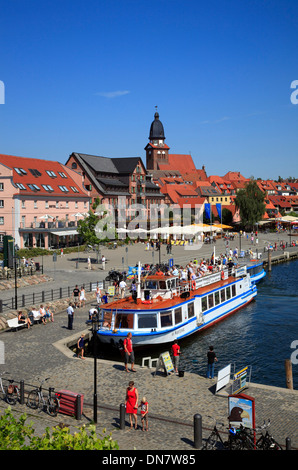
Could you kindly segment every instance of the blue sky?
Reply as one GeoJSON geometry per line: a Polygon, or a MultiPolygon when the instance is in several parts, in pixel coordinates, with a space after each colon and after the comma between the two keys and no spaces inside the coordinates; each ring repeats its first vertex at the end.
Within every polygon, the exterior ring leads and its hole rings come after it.
{"type": "Polygon", "coordinates": [[[298,106],[291,102],[291,82],[298,79],[298,20],[296,0],[212,0],[205,1],[143,0],[51,0],[8,0],[1,3],[0,20],[0,80],[5,84],[5,103],[0,105],[0,153],[60,161],[64,164],[72,151],[112,157],[125,156],[140,156],[145,164],[145,146],[148,141],[149,130],[157,104],[171,153],[191,153],[197,168],[206,167],[207,174],[223,175],[229,171],[239,171],[246,177],[272,178],[298,176],[298,106]]]}

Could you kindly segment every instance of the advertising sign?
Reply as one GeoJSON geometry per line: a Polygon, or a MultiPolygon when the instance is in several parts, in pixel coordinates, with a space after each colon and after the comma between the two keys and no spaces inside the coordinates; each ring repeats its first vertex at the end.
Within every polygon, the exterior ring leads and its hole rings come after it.
{"type": "Polygon", "coordinates": [[[255,429],[255,398],[251,397],[244,394],[239,394],[237,395],[229,395],[228,399],[229,401],[229,416],[228,416],[230,427],[239,427],[241,423],[241,425],[247,428],[251,429],[255,429]]]}
{"type": "Polygon", "coordinates": [[[239,371],[234,374],[233,379],[233,387],[232,385],[233,394],[237,394],[247,386],[248,372],[248,366],[246,366],[246,367],[239,371]]]}

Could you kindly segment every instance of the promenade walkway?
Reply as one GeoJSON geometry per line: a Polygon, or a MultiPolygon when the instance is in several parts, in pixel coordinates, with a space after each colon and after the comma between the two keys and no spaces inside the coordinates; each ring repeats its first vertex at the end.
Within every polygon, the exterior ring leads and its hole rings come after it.
{"type": "MultiPolygon", "coordinates": [[[[228,425],[228,400],[224,393],[215,396],[216,379],[211,380],[193,373],[185,373],[183,378],[173,375],[166,377],[161,374],[154,375],[155,369],[136,367],[137,373],[126,373],[120,357],[118,362],[97,360],[98,428],[99,434],[105,428],[118,443],[121,450],[195,451],[193,444],[193,417],[197,412],[203,417],[203,439],[208,436],[214,423],[209,415],[228,425]],[[119,406],[124,402],[126,388],[130,380],[134,380],[140,396],[146,395],[150,408],[149,431],[129,430],[127,419],[125,430],[119,430],[119,406]]],[[[78,339],[82,331],[88,329],[86,322],[90,305],[85,308],[75,310],[74,331],[68,331],[66,311],[56,314],[54,322],[15,332],[7,331],[0,332],[0,341],[4,342],[5,354],[5,364],[0,365],[0,370],[7,370],[16,381],[22,380],[30,384],[38,384],[38,378],[51,377],[50,384],[57,390],[68,390],[84,395],[84,408],[81,422],[60,414],[56,418],[50,418],[43,412],[33,412],[24,405],[15,405],[14,410],[21,413],[25,411],[33,422],[37,433],[42,433],[46,427],[62,422],[74,428],[93,419],[93,359],[82,360],[77,358],[74,353],[65,347],[65,343],[72,338],[78,339]]],[[[257,424],[262,424],[264,420],[271,419],[271,434],[284,446],[286,437],[290,437],[293,448],[298,448],[298,391],[255,384],[251,384],[244,393],[255,398],[257,424]]],[[[87,264],[80,262],[79,270],[75,268],[75,255],[68,255],[58,260],[55,269],[55,279],[49,283],[72,285],[76,283],[80,284],[103,279],[106,274],[97,267],[91,271],[86,270],[87,264]]],[[[196,256],[200,258],[206,256],[210,247],[205,245],[200,252],[185,252],[182,247],[174,247],[172,257],[187,261],[196,256]]],[[[152,254],[145,251],[144,245],[137,245],[129,249],[129,264],[134,264],[140,259],[144,262],[146,256],[150,258],[152,254]]],[[[115,250],[106,250],[105,254],[109,260],[107,268],[121,265],[122,250],[125,258],[126,253],[124,248],[115,250]]],[[[44,257],[45,274],[52,274],[51,259],[44,257]]],[[[220,254],[224,247],[217,243],[216,248],[220,254]]],[[[25,289],[41,289],[45,286],[33,286],[25,289]]],[[[5,408],[5,403],[0,399],[0,409],[5,408]]],[[[155,263],[159,259],[155,251],[155,263]]]]}

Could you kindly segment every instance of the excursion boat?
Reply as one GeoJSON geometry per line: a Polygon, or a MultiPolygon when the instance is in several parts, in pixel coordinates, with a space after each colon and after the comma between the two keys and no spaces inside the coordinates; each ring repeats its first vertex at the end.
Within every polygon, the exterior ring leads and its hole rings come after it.
{"type": "Polygon", "coordinates": [[[257,288],[245,266],[229,269],[225,269],[216,273],[206,275],[193,281],[180,281],[179,276],[169,275],[141,275],[141,267],[139,263],[137,289],[136,295],[131,295],[104,305],[100,309],[101,325],[98,331],[98,337],[102,343],[121,347],[129,331],[131,332],[134,348],[146,347],[152,345],[160,345],[173,342],[204,330],[229,316],[252,301],[257,296],[257,288]]]}
{"type": "MultiPolygon", "coordinates": [[[[252,259],[245,263],[247,264],[246,265],[247,271],[250,275],[251,281],[253,283],[257,283],[263,279],[266,275],[266,272],[264,268],[263,261],[261,261],[256,259],[252,259]]],[[[240,260],[240,264],[241,266],[241,262],[240,260]]]]}

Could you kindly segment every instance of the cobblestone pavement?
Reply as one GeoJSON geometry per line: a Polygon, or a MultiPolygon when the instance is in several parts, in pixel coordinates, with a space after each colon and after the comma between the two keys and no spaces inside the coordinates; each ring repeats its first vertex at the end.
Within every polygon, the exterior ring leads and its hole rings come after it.
{"type": "MultiPolygon", "coordinates": [[[[203,417],[203,437],[207,438],[213,424],[209,416],[216,418],[227,426],[228,406],[227,396],[214,394],[216,379],[211,380],[186,371],[183,377],[172,375],[166,377],[161,373],[154,375],[155,369],[137,367],[137,373],[126,373],[122,362],[114,362],[97,359],[98,427],[100,433],[105,427],[118,443],[121,450],[168,450],[193,451],[193,416],[198,413],[203,417]],[[141,396],[146,395],[150,408],[149,431],[129,430],[127,419],[125,431],[119,429],[120,405],[125,399],[125,393],[129,380],[133,380],[141,396]]],[[[75,310],[74,331],[68,331],[66,313],[56,314],[54,323],[35,325],[30,329],[25,329],[15,332],[5,331],[0,334],[0,341],[3,341],[5,349],[5,364],[0,366],[0,370],[7,370],[16,381],[24,380],[25,384],[38,385],[38,378],[51,377],[49,385],[57,390],[67,390],[84,395],[84,410],[81,422],[60,413],[57,418],[50,418],[43,412],[33,412],[24,405],[16,405],[15,410],[21,412],[26,411],[34,422],[36,431],[41,433],[46,426],[51,426],[61,421],[73,427],[92,421],[93,409],[94,362],[92,358],[80,359],[64,344],[77,340],[83,330],[89,331],[86,322],[88,315],[88,308],[75,310]]],[[[298,448],[298,391],[251,384],[245,393],[255,398],[257,424],[262,424],[263,420],[271,419],[271,431],[277,441],[284,445],[286,437],[291,437],[292,447],[298,448]]],[[[2,399],[0,407],[4,406],[2,399]]]]}

